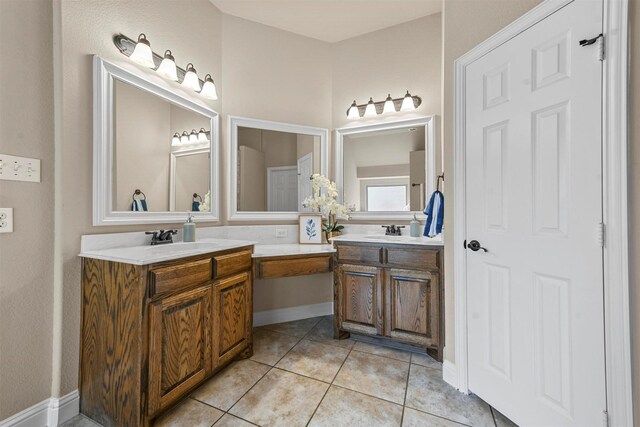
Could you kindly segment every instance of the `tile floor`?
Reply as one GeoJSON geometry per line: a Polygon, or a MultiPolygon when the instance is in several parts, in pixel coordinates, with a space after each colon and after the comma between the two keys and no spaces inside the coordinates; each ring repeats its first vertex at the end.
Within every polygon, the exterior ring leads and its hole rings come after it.
{"type": "MultiPolygon", "coordinates": [[[[259,327],[254,330],[254,355],[251,359],[235,362],[192,393],[189,397],[156,422],[155,426],[288,426],[420,426],[451,427],[463,425],[474,426],[511,427],[515,425],[477,397],[462,395],[442,380],[441,364],[428,356],[356,341],[351,339],[338,341],[332,338],[332,317],[328,316],[259,327]]],[[[94,427],[98,425],[80,415],[64,424],[65,427],[94,427]]]]}

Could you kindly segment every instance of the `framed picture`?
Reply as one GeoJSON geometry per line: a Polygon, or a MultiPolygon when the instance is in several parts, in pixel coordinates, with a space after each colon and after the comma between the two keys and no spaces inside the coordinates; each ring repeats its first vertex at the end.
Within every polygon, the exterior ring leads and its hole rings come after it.
{"type": "Polygon", "coordinates": [[[318,214],[299,215],[299,244],[322,244],[322,216],[318,214]]]}

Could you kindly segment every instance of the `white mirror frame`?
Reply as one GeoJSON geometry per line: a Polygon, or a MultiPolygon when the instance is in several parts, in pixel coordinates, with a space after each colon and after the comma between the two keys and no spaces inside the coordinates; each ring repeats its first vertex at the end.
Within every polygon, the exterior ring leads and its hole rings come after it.
{"type": "MultiPolygon", "coordinates": [[[[187,212],[145,212],[113,211],[113,131],[113,98],[114,78],[157,96],[181,107],[210,118],[211,140],[210,172],[211,204],[212,212],[193,212],[194,218],[199,221],[219,221],[220,188],[219,183],[219,114],[203,102],[178,93],[168,86],[161,86],[162,82],[156,83],[132,70],[123,67],[94,55],[93,62],[94,74],[93,79],[94,89],[93,106],[93,226],[132,224],[183,223],[187,216],[187,212]]],[[[166,144],[170,143],[169,135],[166,144]]]]}
{"type": "MultiPolygon", "coordinates": [[[[335,133],[336,149],[335,177],[338,193],[339,200],[343,203],[344,195],[344,160],[343,156],[344,140],[344,136],[410,127],[416,127],[423,126],[425,130],[426,181],[425,192],[425,200],[427,200],[436,188],[437,171],[436,170],[436,151],[435,147],[436,139],[435,116],[423,117],[403,120],[359,126],[348,127],[336,129],[335,133]]],[[[354,212],[350,213],[351,219],[364,220],[409,220],[413,218],[413,214],[419,211],[390,211],[388,212],[354,212]]]]}
{"type": "MultiPolygon", "coordinates": [[[[200,148],[188,149],[170,152],[170,171],[169,180],[170,178],[169,198],[170,210],[174,212],[176,202],[175,198],[176,194],[175,185],[176,187],[176,172],[177,166],[176,164],[177,158],[200,154],[210,153],[210,148],[208,147],[205,148],[201,147],[200,148]]],[[[204,194],[202,196],[204,199],[204,194]]]]}
{"type": "Polygon", "coordinates": [[[246,118],[233,116],[229,116],[228,121],[229,143],[229,162],[230,166],[228,198],[229,216],[229,221],[274,221],[297,220],[301,212],[238,211],[237,207],[238,199],[237,195],[238,187],[237,175],[238,171],[237,163],[238,141],[238,127],[245,127],[258,129],[292,133],[316,136],[320,138],[320,170],[322,175],[328,176],[328,129],[246,118]]]}

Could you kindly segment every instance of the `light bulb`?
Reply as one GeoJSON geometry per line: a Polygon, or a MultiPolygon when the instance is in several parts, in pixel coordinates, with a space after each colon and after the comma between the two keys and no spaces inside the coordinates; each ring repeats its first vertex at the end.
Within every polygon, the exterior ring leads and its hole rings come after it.
{"type": "Polygon", "coordinates": [[[192,143],[197,143],[198,141],[198,134],[195,129],[193,129],[190,134],[189,137],[189,142],[192,143]]]}
{"type": "Polygon", "coordinates": [[[181,144],[180,138],[180,134],[176,132],[173,136],[172,139],[172,146],[177,146],[181,144]]]}
{"type": "Polygon", "coordinates": [[[176,67],[175,60],[170,50],[166,50],[162,61],[156,72],[165,78],[174,81],[178,81],[177,71],[176,67]]]}
{"type": "Polygon", "coordinates": [[[373,117],[377,115],[376,109],[373,101],[371,97],[370,100],[367,104],[364,114],[364,117],[373,117]]]}
{"type": "Polygon", "coordinates": [[[191,89],[195,91],[200,91],[200,83],[197,74],[196,70],[191,62],[186,66],[186,71],[182,85],[187,88],[191,89]]]}
{"type": "Polygon", "coordinates": [[[198,142],[209,142],[206,131],[204,128],[201,128],[198,134],[198,142]]]}
{"type": "Polygon", "coordinates": [[[213,100],[217,100],[218,98],[215,84],[210,74],[207,74],[205,77],[201,92],[200,93],[204,98],[213,100]]]}
{"type": "Polygon", "coordinates": [[[395,106],[393,100],[389,94],[385,101],[383,109],[383,114],[396,112],[395,106]]]}
{"type": "Polygon", "coordinates": [[[138,42],[137,42],[133,52],[130,57],[133,61],[143,66],[154,69],[156,66],[153,59],[153,53],[150,46],[150,42],[146,38],[145,34],[141,33],[138,38],[138,42]]]}
{"type": "Polygon", "coordinates": [[[181,134],[180,140],[181,144],[188,144],[189,142],[189,133],[188,135],[187,131],[183,131],[182,136],[181,134]]]}
{"type": "Polygon", "coordinates": [[[400,111],[411,111],[415,110],[414,102],[413,99],[408,91],[407,92],[403,100],[400,111]]]}
{"type": "Polygon", "coordinates": [[[347,116],[348,119],[356,119],[360,118],[358,107],[356,101],[354,100],[351,106],[348,111],[347,116]]]}

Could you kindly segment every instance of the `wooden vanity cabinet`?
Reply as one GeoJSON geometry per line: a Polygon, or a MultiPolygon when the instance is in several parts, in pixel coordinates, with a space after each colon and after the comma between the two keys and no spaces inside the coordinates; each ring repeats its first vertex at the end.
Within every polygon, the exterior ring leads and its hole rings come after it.
{"type": "Polygon", "coordinates": [[[252,246],[150,265],[133,265],[87,258],[83,258],[83,290],[80,381],[80,411],[104,426],[149,426],[155,418],[233,360],[252,356],[252,277],[251,264],[252,246]]]}
{"type": "Polygon", "coordinates": [[[334,274],[335,281],[334,290],[334,330],[336,338],[347,338],[351,332],[422,347],[438,360],[442,360],[443,338],[443,306],[441,272],[442,249],[438,247],[411,246],[381,243],[336,242],[337,265],[334,274]]]}

